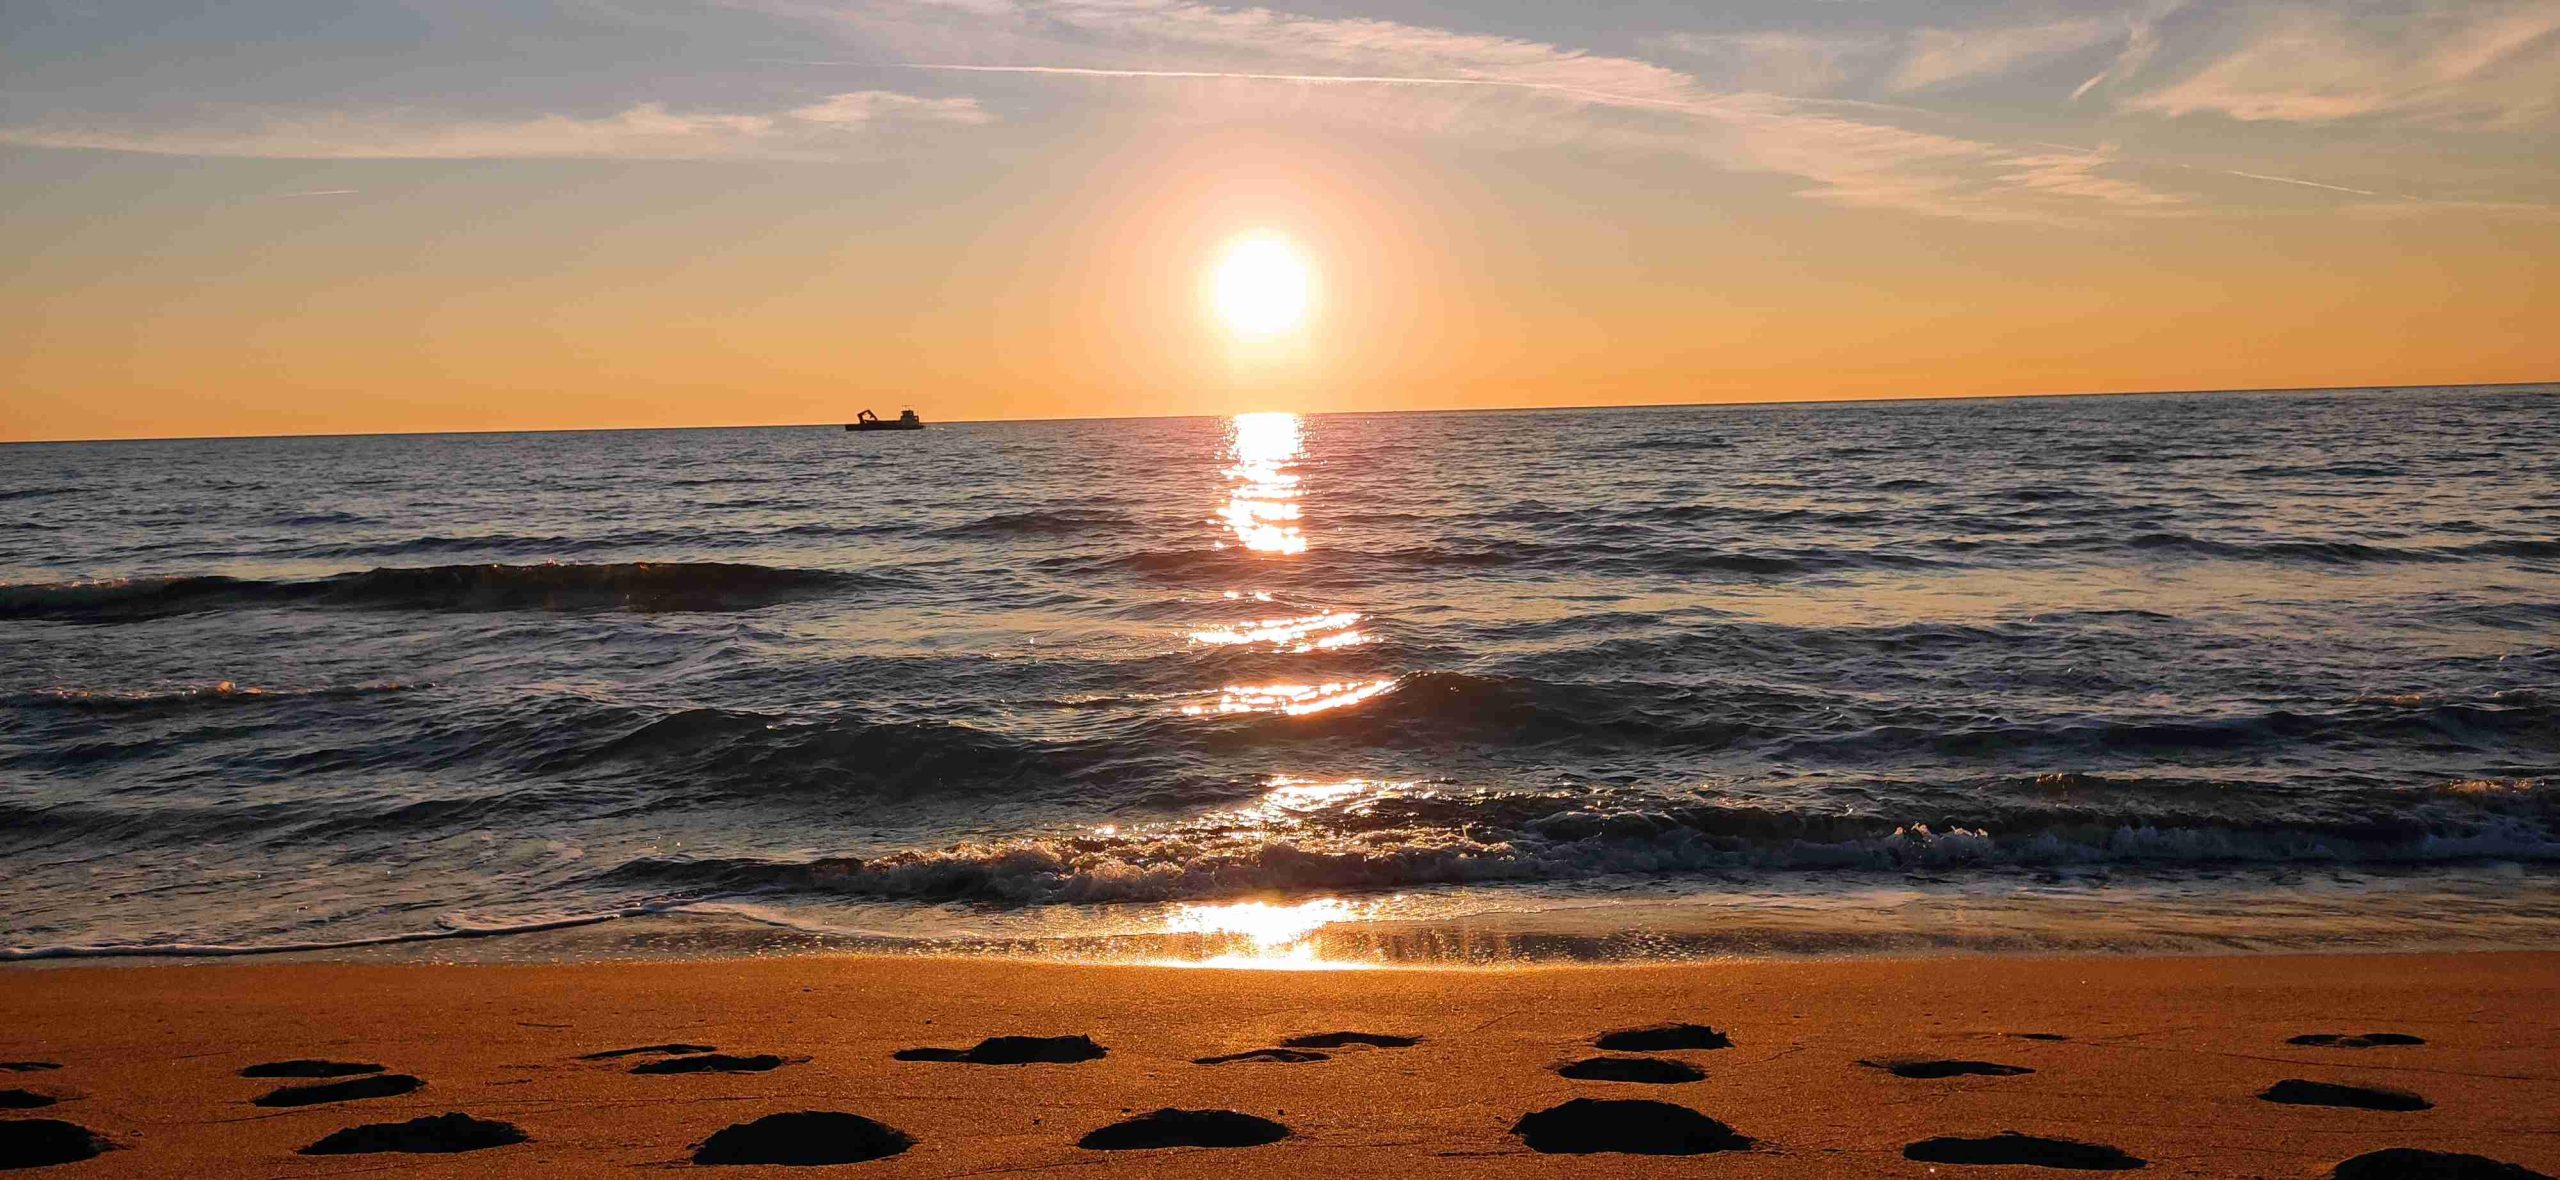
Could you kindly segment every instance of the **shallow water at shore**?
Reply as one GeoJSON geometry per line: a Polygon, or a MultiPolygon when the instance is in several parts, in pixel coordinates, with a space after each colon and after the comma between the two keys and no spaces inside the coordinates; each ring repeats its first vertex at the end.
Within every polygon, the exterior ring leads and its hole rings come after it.
{"type": "Polygon", "coordinates": [[[12,881],[9,958],[309,947],[502,931],[587,956],[679,929],[724,946],[851,946],[1103,957],[1486,961],[1888,951],[2549,945],[2560,820],[2560,397],[2507,389],[955,426],[891,438],[786,430],[170,442],[8,448],[0,457],[0,864],[12,881]]]}

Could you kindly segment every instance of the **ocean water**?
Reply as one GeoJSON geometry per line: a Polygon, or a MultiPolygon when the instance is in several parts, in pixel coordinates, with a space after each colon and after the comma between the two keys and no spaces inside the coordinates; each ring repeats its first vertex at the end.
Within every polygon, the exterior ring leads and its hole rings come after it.
{"type": "Polygon", "coordinates": [[[861,948],[1343,965],[1960,949],[2551,946],[2560,916],[2560,395],[2515,387],[1776,406],[964,424],[869,436],[826,428],[141,442],[0,447],[0,945],[12,959],[268,950],[570,956],[861,948]]]}

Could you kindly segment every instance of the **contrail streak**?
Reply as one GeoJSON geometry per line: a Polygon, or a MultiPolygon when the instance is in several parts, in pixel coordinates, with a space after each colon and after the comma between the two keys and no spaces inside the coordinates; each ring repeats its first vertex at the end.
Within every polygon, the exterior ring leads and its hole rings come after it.
{"type": "Polygon", "coordinates": [[[2290,184],[2372,197],[2383,197],[2387,195],[2378,192],[2294,178],[2227,169],[2221,169],[2228,175],[2273,182],[2290,184]]]}

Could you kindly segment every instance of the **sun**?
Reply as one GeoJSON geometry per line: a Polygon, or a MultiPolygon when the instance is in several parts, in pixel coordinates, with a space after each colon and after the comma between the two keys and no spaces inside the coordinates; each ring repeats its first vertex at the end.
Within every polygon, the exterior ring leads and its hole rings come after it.
{"type": "Polygon", "coordinates": [[[1302,251],[1286,236],[1270,231],[1258,231],[1235,238],[1223,249],[1210,277],[1211,300],[1218,317],[1230,333],[1243,340],[1267,340],[1295,332],[1305,323],[1312,299],[1313,271],[1302,251]]]}

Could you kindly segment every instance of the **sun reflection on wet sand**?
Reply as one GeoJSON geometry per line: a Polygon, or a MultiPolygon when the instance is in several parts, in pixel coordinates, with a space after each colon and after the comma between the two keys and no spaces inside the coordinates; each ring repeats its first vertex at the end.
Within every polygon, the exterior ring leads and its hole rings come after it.
{"type": "Polygon", "coordinates": [[[1245,548],[1259,553],[1290,555],[1306,552],[1309,544],[1300,526],[1299,477],[1293,470],[1304,451],[1300,417],[1292,413],[1239,414],[1234,420],[1229,454],[1233,461],[1224,473],[1229,481],[1229,498],[1219,514],[1245,548]]]}
{"type": "Polygon", "coordinates": [[[1360,920],[1362,909],[1338,898],[1320,898],[1296,903],[1248,902],[1180,905],[1167,917],[1165,933],[1198,935],[1212,945],[1229,947],[1207,957],[1167,960],[1164,965],[1255,969],[1342,970],[1375,968],[1372,962],[1323,958],[1314,935],[1330,924],[1360,920]]]}

